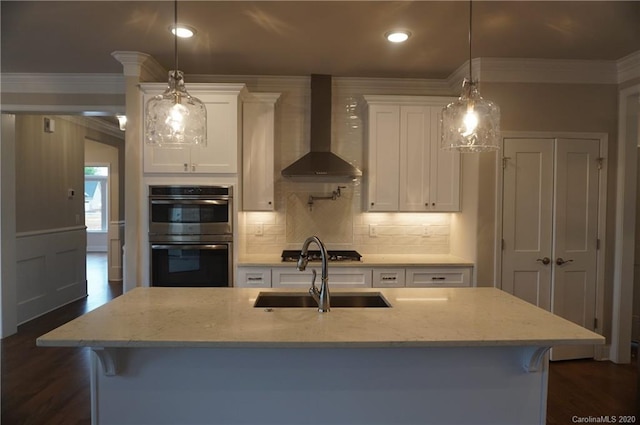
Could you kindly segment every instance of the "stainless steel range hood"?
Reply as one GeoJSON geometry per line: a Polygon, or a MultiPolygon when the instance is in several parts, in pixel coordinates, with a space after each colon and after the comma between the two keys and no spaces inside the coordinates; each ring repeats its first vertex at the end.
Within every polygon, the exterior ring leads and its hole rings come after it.
{"type": "Polygon", "coordinates": [[[361,176],[361,171],[335,154],[331,152],[331,132],[332,114],[331,110],[332,94],[332,79],[330,75],[324,75],[312,74],[311,79],[311,103],[310,136],[310,152],[281,171],[283,177],[299,180],[332,182],[341,181],[349,181],[361,176]]]}

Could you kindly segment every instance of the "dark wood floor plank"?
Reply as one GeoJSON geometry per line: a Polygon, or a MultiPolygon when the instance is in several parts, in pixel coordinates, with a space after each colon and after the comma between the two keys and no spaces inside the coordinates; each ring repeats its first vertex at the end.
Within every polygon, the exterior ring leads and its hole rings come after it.
{"type": "MultiPolygon", "coordinates": [[[[20,326],[17,334],[4,339],[0,343],[2,362],[2,411],[1,424],[6,425],[90,425],[90,350],[85,348],[44,348],[35,346],[35,338],[106,302],[122,293],[122,286],[106,282],[106,263],[102,257],[90,255],[88,259],[88,274],[90,281],[89,298],[71,304],[20,326]],[[98,285],[98,289],[90,290],[93,284],[98,285]],[[104,267],[103,271],[95,271],[100,267],[104,267]]],[[[589,360],[554,362],[550,364],[547,418],[547,425],[564,425],[573,423],[573,417],[597,417],[609,415],[638,415],[636,389],[638,380],[636,355],[634,351],[634,361],[629,365],[617,365],[610,362],[600,362],[589,360]]],[[[636,416],[636,423],[640,423],[640,416],[636,416]]]]}
{"type": "Polygon", "coordinates": [[[636,403],[637,379],[637,366],[635,359],[630,365],[619,365],[606,361],[580,360],[556,362],[551,363],[550,368],[549,380],[547,425],[562,425],[572,423],[572,417],[622,416],[627,415],[635,416],[639,420],[636,403]]]}

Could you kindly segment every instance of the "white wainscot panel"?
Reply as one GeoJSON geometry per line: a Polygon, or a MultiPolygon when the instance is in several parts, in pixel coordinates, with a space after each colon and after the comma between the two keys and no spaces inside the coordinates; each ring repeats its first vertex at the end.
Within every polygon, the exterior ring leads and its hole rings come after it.
{"type": "Polygon", "coordinates": [[[23,323],[87,295],[86,272],[86,229],[82,226],[69,228],[56,229],[18,234],[16,240],[18,323],[23,323]]]}

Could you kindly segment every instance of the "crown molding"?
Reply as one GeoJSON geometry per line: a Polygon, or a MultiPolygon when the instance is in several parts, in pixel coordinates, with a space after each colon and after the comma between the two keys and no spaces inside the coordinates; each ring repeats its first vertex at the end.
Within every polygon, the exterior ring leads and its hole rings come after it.
{"type": "Polygon", "coordinates": [[[274,104],[278,101],[281,96],[281,93],[256,92],[252,93],[248,92],[242,98],[243,102],[256,103],[263,103],[274,104]]]}
{"type": "Polygon", "coordinates": [[[447,96],[431,96],[391,95],[364,95],[363,97],[368,104],[389,105],[395,105],[400,104],[405,105],[428,106],[436,106],[441,107],[457,99],[457,97],[447,96]]]}
{"type": "Polygon", "coordinates": [[[247,75],[217,75],[195,74],[191,74],[185,77],[191,83],[205,83],[215,81],[218,83],[229,83],[246,84],[247,89],[252,92],[281,92],[291,90],[305,89],[309,87],[309,83],[310,77],[292,76],[247,75]]]}
{"type": "Polygon", "coordinates": [[[66,104],[62,105],[42,104],[4,104],[3,102],[0,106],[0,112],[5,113],[18,113],[41,114],[72,115],[114,115],[123,114],[124,109],[124,105],[76,105],[66,104]]]}
{"type": "MultiPolygon", "coordinates": [[[[640,77],[640,50],[616,61],[559,60],[523,58],[519,59],[477,58],[472,60],[473,79],[494,83],[602,84],[620,84],[640,77]]],[[[116,51],[111,54],[124,65],[124,74],[71,74],[9,73],[2,74],[1,91],[7,93],[77,94],[125,94],[125,76],[151,75],[158,81],[166,81],[166,72],[152,56],[143,53],[116,51]]],[[[459,92],[463,79],[468,76],[468,60],[445,79],[363,78],[333,77],[335,87],[342,90],[374,94],[390,94],[409,95],[415,93],[447,96],[459,92]]],[[[186,76],[190,83],[225,83],[246,84],[248,91],[263,92],[278,92],[309,89],[309,76],[210,75],[194,74],[186,76]]]]}
{"type": "MultiPolygon", "coordinates": [[[[246,91],[246,85],[243,83],[201,83],[191,82],[185,85],[187,89],[194,92],[199,91],[206,91],[209,93],[217,93],[240,94],[246,91]]],[[[140,83],[139,86],[143,93],[155,93],[159,91],[162,91],[167,88],[167,83],[140,83]]]]}
{"type": "Polygon", "coordinates": [[[481,58],[479,66],[480,79],[484,82],[507,83],[540,83],[563,84],[618,84],[616,61],[563,60],[523,58],[519,59],[481,58]]]}
{"type": "Polygon", "coordinates": [[[115,51],[110,54],[123,65],[123,75],[130,77],[135,77],[139,79],[143,76],[149,76],[151,80],[162,81],[167,80],[168,72],[163,66],[159,64],[153,56],[145,53],[133,51],[115,51]]]}
{"type": "Polygon", "coordinates": [[[449,95],[453,92],[446,80],[426,79],[400,78],[363,78],[341,77],[334,77],[333,79],[335,88],[356,92],[363,94],[391,94],[396,95],[401,94],[410,95],[414,94],[423,95],[440,95],[445,96],[449,95]]]}
{"type": "Polygon", "coordinates": [[[112,136],[124,141],[125,137],[125,132],[121,131],[117,125],[113,124],[113,125],[103,120],[93,117],[79,116],[75,116],[69,115],[67,116],[60,116],[60,118],[78,125],[86,127],[99,132],[105,134],[112,136]]]}
{"type": "MultiPolygon", "coordinates": [[[[559,84],[620,84],[636,78],[640,78],[640,50],[616,61],[608,61],[518,58],[513,59],[495,58],[476,58],[472,60],[473,79],[484,82],[501,83],[536,83],[559,84]]],[[[459,90],[464,78],[468,77],[468,60],[447,77],[447,82],[451,90],[459,90]]]]}
{"type": "Polygon", "coordinates": [[[119,74],[77,74],[61,73],[55,74],[33,73],[2,73],[1,90],[4,93],[28,93],[51,94],[115,94],[120,95],[125,93],[125,88],[124,77],[119,74]]]}
{"type": "Polygon", "coordinates": [[[640,50],[633,53],[622,58],[617,61],[617,65],[618,83],[623,83],[640,77],[640,50]]]}
{"type": "MultiPolygon", "coordinates": [[[[469,76],[469,61],[466,61],[460,66],[451,74],[446,78],[447,85],[452,92],[457,93],[461,91],[463,80],[469,76]]],[[[472,71],[473,75],[471,76],[472,80],[476,81],[480,79],[481,58],[472,59],[472,71]]]]}

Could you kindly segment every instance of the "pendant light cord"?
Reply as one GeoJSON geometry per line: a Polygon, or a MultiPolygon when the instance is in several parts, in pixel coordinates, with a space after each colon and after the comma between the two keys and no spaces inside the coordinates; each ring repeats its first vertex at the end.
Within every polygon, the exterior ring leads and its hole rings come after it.
{"type": "MultiPolygon", "coordinates": [[[[175,0],[174,3],[174,64],[175,62],[174,74],[177,73],[178,67],[178,34],[177,36],[178,30],[178,9],[177,0],[175,0]]],[[[174,78],[178,76],[174,75],[174,78]]]]}
{"type": "Polygon", "coordinates": [[[470,82],[473,82],[472,73],[472,55],[471,51],[472,41],[472,0],[470,0],[469,3],[469,30],[468,34],[469,50],[469,78],[470,82]]]}

